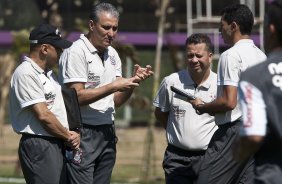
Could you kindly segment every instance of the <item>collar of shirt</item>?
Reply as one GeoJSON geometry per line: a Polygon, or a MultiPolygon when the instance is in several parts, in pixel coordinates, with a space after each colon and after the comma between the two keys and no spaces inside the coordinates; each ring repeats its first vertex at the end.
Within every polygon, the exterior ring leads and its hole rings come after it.
{"type": "MultiPolygon", "coordinates": [[[[101,58],[99,53],[97,49],[95,48],[84,34],[81,34],[80,37],[81,41],[82,39],[83,41],[90,52],[94,54],[95,53],[97,53],[99,56],[101,58]]],[[[106,52],[105,50],[104,54],[106,52]]]]}
{"type": "Polygon", "coordinates": [[[50,77],[52,74],[52,70],[48,70],[46,74],[45,71],[41,68],[30,58],[26,56],[24,56],[24,60],[23,61],[29,62],[32,66],[39,74],[43,74],[47,76],[48,77],[50,77]]]}
{"type": "Polygon", "coordinates": [[[214,84],[213,78],[215,77],[216,79],[216,74],[215,74],[211,71],[210,70],[210,75],[208,77],[200,86],[202,86],[207,89],[209,89],[211,86],[213,82],[214,84]]]}
{"type": "Polygon", "coordinates": [[[234,44],[234,46],[240,44],[245,43],[249,43],[254,44],[253,40],[249,39],[242,39],[238,41],[234,44]]]}
{"type": "Polygon", "coordinates": [[[197,86],[193,80],[192,79],[189,72],[186,70],[185,71],[187,72],[185,72],[187,76],[189,79],[187,83],[187,85],[194,85],[196,89],[197,88],[202,87],[208,89],[209,89],[212,84],[213,81],[212,80],[213,75],[212,71],[210,71],[210,75],[209,76],[203,83],[198,86],[197,86]]]}

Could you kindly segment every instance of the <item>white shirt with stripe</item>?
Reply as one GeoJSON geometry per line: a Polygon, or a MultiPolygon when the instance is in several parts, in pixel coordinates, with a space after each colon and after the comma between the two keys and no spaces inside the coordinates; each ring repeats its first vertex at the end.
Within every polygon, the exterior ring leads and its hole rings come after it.
{"type": "Polygon", "coordinates": [[[46,102],[48,108],[56,117],[67,130],[68,128],[67,116],[63,99],[61,91],[61,87],[58,82],[54,74],[51,70],[46,74],[44,72],[36,63],[29,58],[25,57],[23,62],[17,67],[12,77],[11,81],[9,99],[9,115],[12,125],[13,129],[18,133],[25,133],[38,135],[51,136],[43,127],[41,122],[39,121],[34,112],[29,106],[42,102],[46,102]]]}
{"type": "MultiPolygon", "coordinates": [[[[90,89],[97,88],[110,83],[114,81],[118,77],[122,76],[121,61],[119,55],[113,47],[109,46],[104,54],[104,60],[102,61],[98,54],[98,51],[82,33],[80,38],[72,44],[71,48],[65,49],[60,59],[59,66],[60,70],[59,74],[60,78],[60,82],[65,83],[80,82],[84,83],[85,89],[90,89]]],[[[82,122],[89,125],[95,125],[112,124],[114,117],[115,112],[114,101],[114,94],[111,94],[93,103],[86,105],[81,106],[82,122]]]]}
{"type": "Polygon", "coordinates": [[[161,84],[158,92],[153,102],[154,106],[160,108],[162,112],[169,112],[166,131],[166,135],[168,143],[175,146],[185,150],[206,150],[211,138],[213,134],[217,129],[214,121],[214,117],[207,114],[198,115],[192,105],[176,94],[170,90],[170,86],[174,86],[192,94],[206,102],[212,102],[216,97],[216,73],[211,72],[209,77],[204,83],[199,86],[195,88],[195,84],[187,70],[183,70],[172,74],[164,78],[161,84]]]}
{"type": "MultiPolygon", "coordinates": [[[[217,85],[218,85],[217,96],[219,97],[223,95],[223,86],[233,86],[238,87],[239,80],[240,78],[241,72],[245,71],[247,68],[266,60],[266,56],[260,49],[255,46],[253,41],[249,39],[242,39],[237,42],[234,46],[222,53],[219,60],[217,76],[218,76],[217,85]]],[[[226,123],[232,122],[240,118],[242,115],[240,108],[239,101],[236,106],[233,110],[223,113],[215,113],[215,121],[217,125],[222,125],[226,123]]],[[[239,99],[238,94],[236,99],[239,99]]]]}

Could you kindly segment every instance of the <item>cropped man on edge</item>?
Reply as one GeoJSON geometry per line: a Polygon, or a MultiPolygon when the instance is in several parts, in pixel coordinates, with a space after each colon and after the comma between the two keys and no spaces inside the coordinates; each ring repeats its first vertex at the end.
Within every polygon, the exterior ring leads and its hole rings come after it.
{"type": "Polygon", "coordinates": [[[65,165],[63,155],[63,149],[65,142],[74,149],[78,148],[80,143],[80,137],[78,133],[68,130],[68,126],[67,115],[61,91],[61,87],[58,82],[51,68],[58,63],[60,55],[64,49],[70,47],[72,43],[66,40],[62,39],[58,29],[48,24],[41,24],[32,30],[29,37],[30,45],[30,50],[29,55],[25,57],[22,63],[18,66],[13,74],[11,81],[9,101],[9,109],[11,121],[14,131],[22,135],[20,140],[18,153],[22,169],[25,179],[28,184],[62,184],[66,182],[65,165]]]}
{"type": "Polygon", "coordinates": [[[282,23],[281,19],[282,15],[282,0],[275,0],[270,3],[264,19],[264,44],[266,52],[269,55],[267,61],[250,68],[244,72],[243,71],[239,86],[240,94],[240,101],[242,106],[243,116],[243,122],[241,128],[239,145],[234,153],[236,157],[243,160],[250,155],[255,154],[255,179],[254,183],[259,184],[280,184],[282,180],[282,126],[282,116],[281,112],[282,106],[282,89],[281,76],[282,54],[282,23]]]}

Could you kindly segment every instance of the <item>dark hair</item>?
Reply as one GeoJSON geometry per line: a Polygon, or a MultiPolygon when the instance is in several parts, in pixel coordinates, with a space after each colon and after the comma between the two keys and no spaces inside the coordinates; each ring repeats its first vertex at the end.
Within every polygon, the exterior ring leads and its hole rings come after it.
{"type": "Polygon", "coordinates": [[[245,5],[241,4],[233,4],[235,5],[228,6],[224,8],[221,12],[222,19],[228,23],[229,24],[230,24],[234,21],[235,22],[239,25],[239,27],[241,34],[246,35],[244,34],[250,35],[251,33],[254,22],[254,18],[253,14],[249,8],[245,5]]]}
{"type": "Polygon", "coordinates": [[[268,7],[265,17],[265,21],[264,19],[266,25],[272,24],[274,25],[277,32],[278,40],[279,38],[279,43],[281,43],[282,45],[282,20],[281,22],[282,14],[282,0],[280,1],[276,0],[276,1],[271,2],[268,7]]]}
{"type": "Polygon", "coordinates": [[[193,34],[188,37],[185,42],[185,46],[192,44],[199,44],[203,43],[206,44],[206,48],[208,52],[213,53],[213,45],[210,39],[206,34],[196,33],[197,34],[193,34]]]}
{"type": "Polygon", "coordinates": [[[114,17],[118,19],[119,19],[119,13],[115,7],[111,4],[107,3],[100,3],[96,5],[92,8],[92,9],[91,13],[89,17],[89,19],[95,21],[93,22],[97,22],[99,21],[99,17],[102,12],[108,12],[114,17]]]}

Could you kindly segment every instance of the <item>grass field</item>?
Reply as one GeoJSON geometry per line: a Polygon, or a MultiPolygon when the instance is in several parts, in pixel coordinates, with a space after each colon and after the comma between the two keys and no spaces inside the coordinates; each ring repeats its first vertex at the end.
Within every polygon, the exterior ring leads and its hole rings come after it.
{"type": "MultiPolygon", "coordinates": [[[[113,172],[112,179],[112,183],[136,183],[141,184],[144,162],[144,143],[146,136],[147,132],[147,128],[143,127],[138,127],[134,128],[117,129],[117,135],[119,139],[117,146],[117,158],[115,167],[113,172]]],[[[22,177],[21,170],[16,171],[17,159],[17,153],[18,143],[20,136],[14,133],[12,129],[8,124],[4,128],[3,135],[0,139],[0,177],[22,177]]],[[[152,179],[153,181],[149,184],[162,184],[164,180],[163,172],[161,166],[163,155],[166,145],[164,130],[157,128],[153,130],[155,142],[154,146],[155,150],[155,156],[153,162],[152,171],[154,171],[152,174],[152,179]]],[[[0,182],[2,184],[7,184],[2,182],[0,182]]]]}

